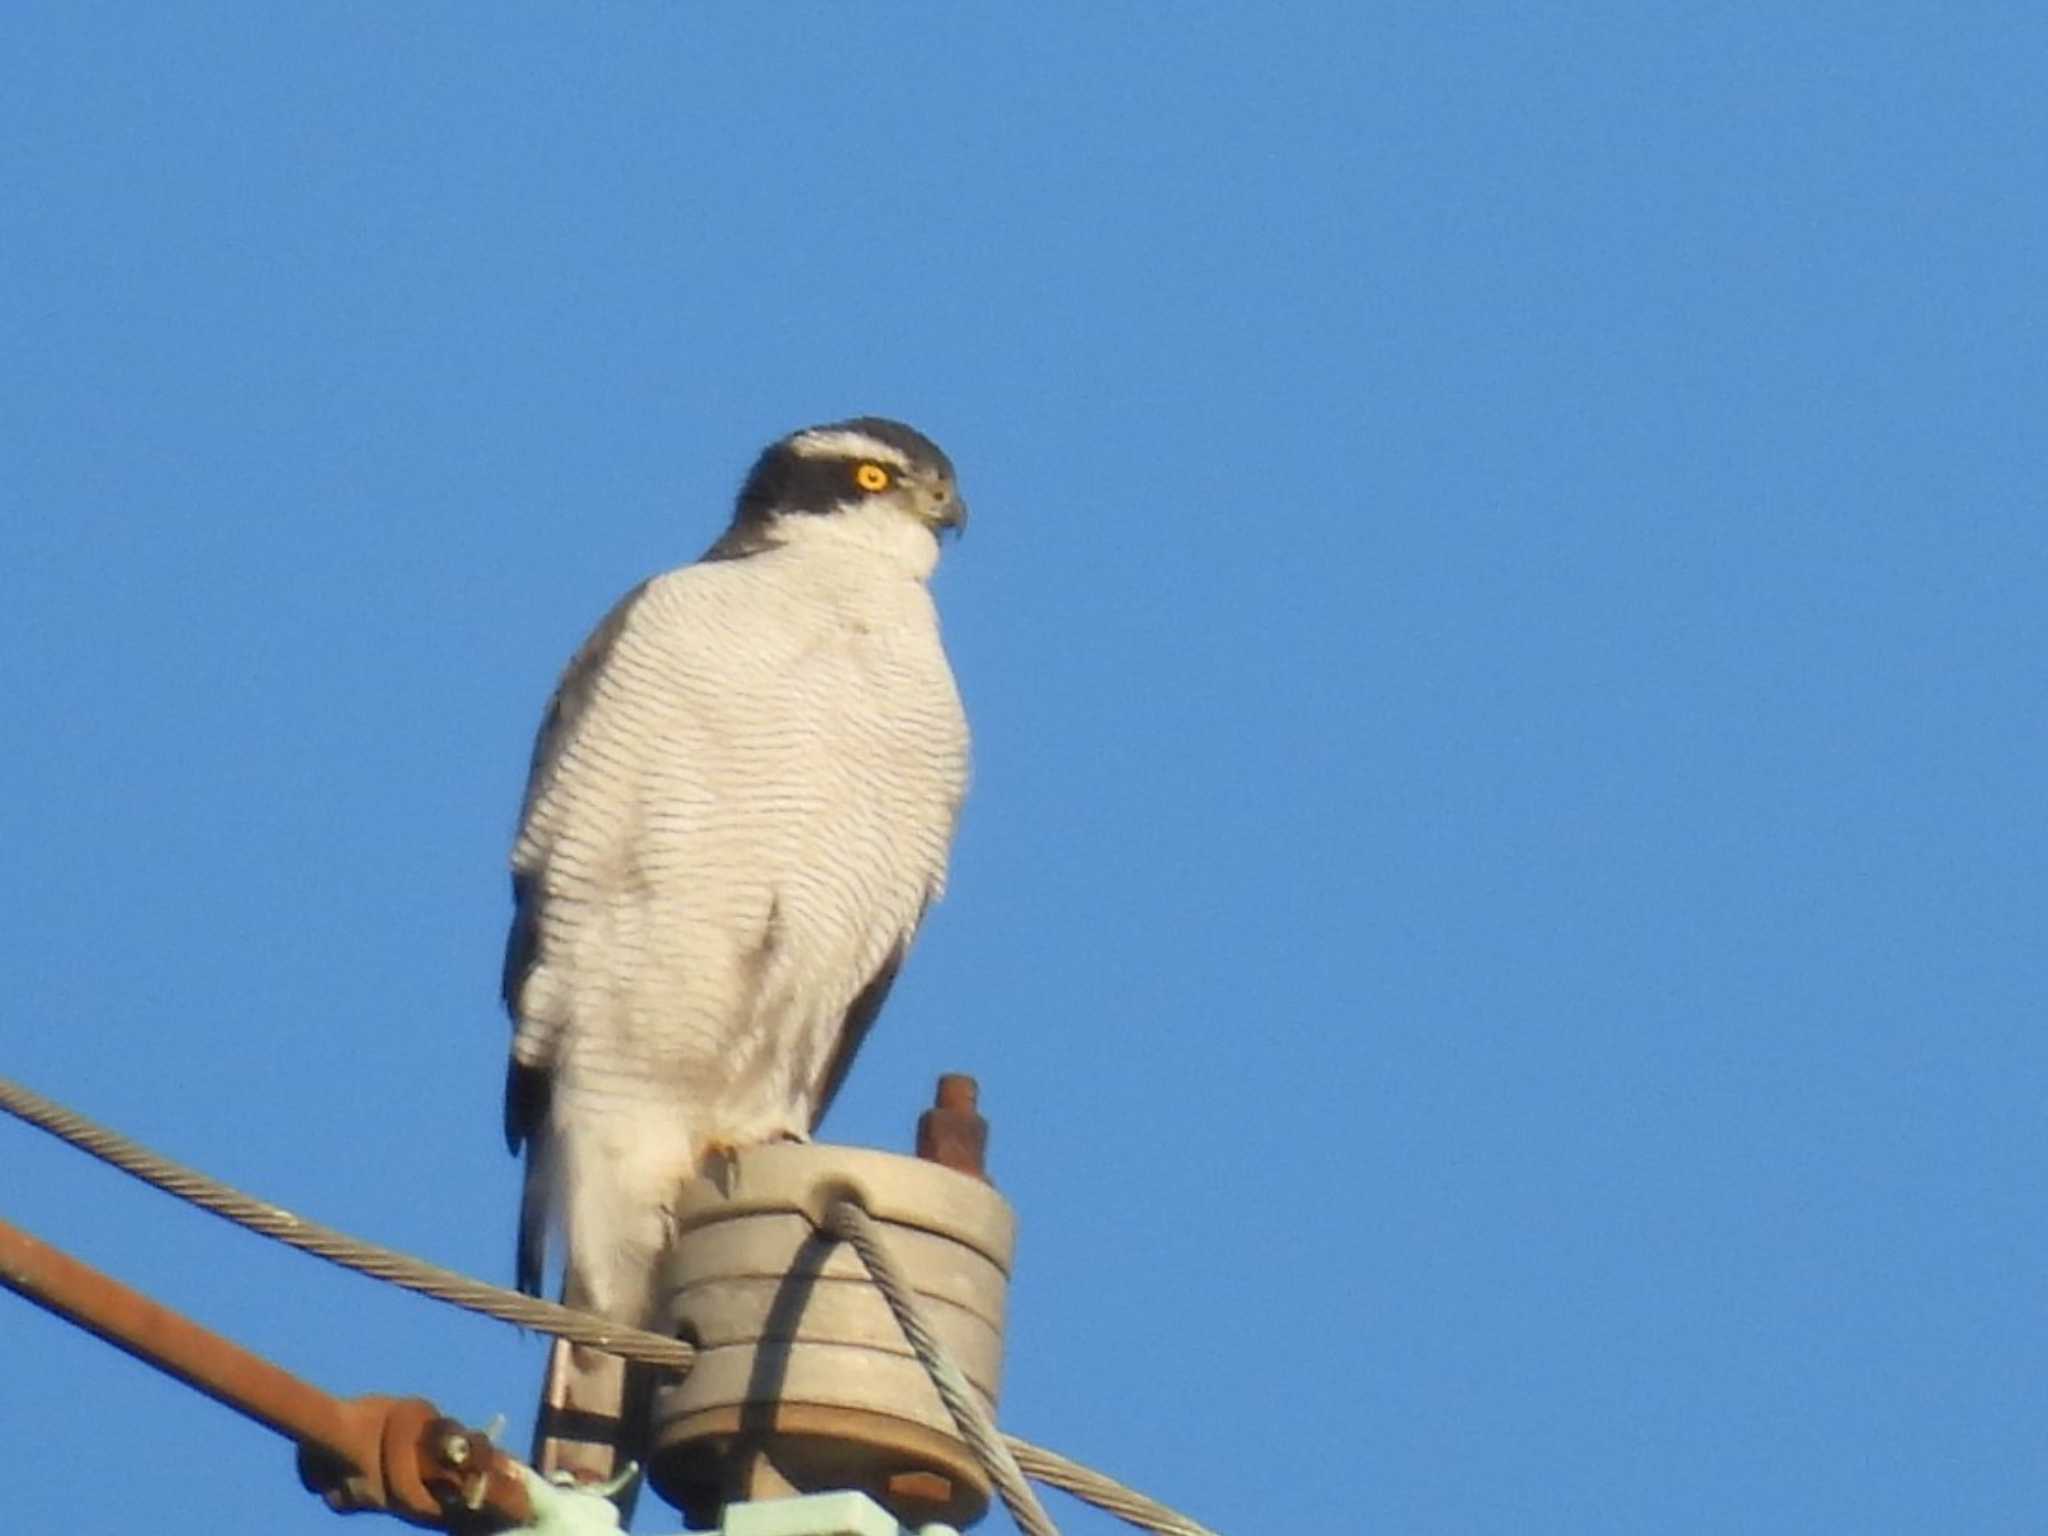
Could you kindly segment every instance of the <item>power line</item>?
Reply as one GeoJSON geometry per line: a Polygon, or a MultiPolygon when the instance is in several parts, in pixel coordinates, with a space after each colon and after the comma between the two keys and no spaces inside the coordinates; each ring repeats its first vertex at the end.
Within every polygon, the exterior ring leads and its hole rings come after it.
{"type": "Polygon", "coordinates": [[[634,1359],[686,1370],[694,1361],[695,1349],[685,1342],[607,1322],[597,1316],[483,1282],[307,1220],[152,1151],[7,1079],[0,1078],[0,1108],[138,1179],[245,1228],[354,1271],[467,1310],[634,1359]]]}
{"type": "Polygon", "coordinates": [[[1002,1440],[987,1412],[924,1318],[910,1286],[886,1246],[870,1213],[852,1199],[841,1199],[826,1212],[826,1232],[848,1243],[859,1253],[965,1439],[991,1477],[1017,1524],[1030,1536],[1060,1536],[1002,1440]]]}
{"type": "MultiPolygon", "coordinates": [[[[0,1076],[0,1108],[145,1183],[255,1232],[343,1267],[445,1303],[637,1361],[686,1371],[697,1351],[685,1341],[611,1323],[590,1314],[487,1283],[305,1219],[165,1157],[6,1078],[0,1076]]],[[[1086,1466],[1005,1433],[996,1438],[1025,1474],[1161,1536],[1217,1536],[1212,1530],[1086,1466]]],[[[834,1231],[858,1248],[902,1324],[905,1315],[872,1255],[851,1232],[834,1231]]],[[[1049,1521],[1034,1527],[1018,1517],[1031,1536],[1056,1536],[1049,1521]]],[[[836,1209],[867,1217],[859,1208],[843,1202],[836,1209]]],[[[1041,1521],[1045,1513],[1026,1489],[1026,1496],[1041,1521]]],[[[885,1268],[894,1268],[883,1249],[873,1244],[885,1268]]],[[[944,1398],[946,1390],[933,1370],[934,1382],[944,1398]]],[[[996,1476],[1007,1503],[1012,1496],[996,1476]]],[[[929,1372],[933,1362],[919,1349],[929,1372]]],[[[906,1337],[919,1346],[907,1323],[906,1337]]]]}
{"type": "Polygon", "coordinates": [[[1100,1472],[1050,1450],[1006,1434],[1002,1437],[1024,1473],[1040,1482],[1062,1490],[1133,1525],[1168,1536],[1217,1536],[1216,1532],[1188,1516],[1141,1493],[1100,1472]]]}

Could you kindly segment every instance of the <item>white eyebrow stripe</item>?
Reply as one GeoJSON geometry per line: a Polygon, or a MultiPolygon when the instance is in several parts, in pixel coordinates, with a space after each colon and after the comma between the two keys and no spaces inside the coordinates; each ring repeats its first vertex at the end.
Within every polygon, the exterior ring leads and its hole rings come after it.
{"type": "Polygon", "coordinates": [[[790,448],[801,456],[815,458],[855,457],[873,459],[906,470],[911,466],[904,452],[893,446],[860,432],[844,430],[814,430],[800,433],[790,440],[790,448]]]}

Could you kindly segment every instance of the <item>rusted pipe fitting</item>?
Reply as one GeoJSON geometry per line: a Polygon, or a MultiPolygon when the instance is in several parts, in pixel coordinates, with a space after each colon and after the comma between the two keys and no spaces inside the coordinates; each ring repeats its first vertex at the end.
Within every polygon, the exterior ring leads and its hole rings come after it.
{"type": "Polygon", "coordinates": [[[342,1400],[6,1222],[0,1220],[0,1284],[266,1428],[298,1443],[301,1481],[337,1510],[377,1509],[432,1529],[497,1529],[530,1523],[533,1514],[525,1485],[487,1438],[445,1419],[425,1399],[370,1396],[342,1400]],[[450,1426],[462,1435],[459,1466],[449,1464],[450,1426]]]}
{"type": "Polygon", "coordinates": [[[445,1416],[425,1399],[364,1396],[339,1403],[339,1417],[346,1430],[346,1446],[302,1444],[297,1463],[302,1484],[338,1513],[380,1511],[428,1529],[491,1530],[530,1523],[533,1513],[526,1489],[510,1458],[483,1433],[445,1416]]]}

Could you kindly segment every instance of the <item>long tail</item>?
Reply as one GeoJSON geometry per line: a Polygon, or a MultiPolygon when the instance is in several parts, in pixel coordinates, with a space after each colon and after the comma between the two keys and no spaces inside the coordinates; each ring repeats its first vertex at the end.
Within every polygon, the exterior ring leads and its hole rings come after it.
{"type": "MultiPolygon", "coordinates": [[[[649,1442],[654,1372],[598,1350],[557,1340],[550,1350],[536,1423],[532,1465],[548,1478],[565,1475],[579,1482],[607,1482],[633,1462],[645,1466],[649,1442]]],[[[613,1496],[624,1518],[629,1519],[640,1481],[636,1481],[613,1496]]]]}
{"type": "MultiPolygon", "coordinates": [[[[622,1323],[646,1327],[653,1317],[660,1265],[670,1237],[666,1206],[680,1172],[687,1175],[691,1147],[673,1112],[627,1103],[613,1105],[602,1117],[564,1118],[557,1103],[542,1156],[530,1156],[520,1246],[521,1283],[539,1289],[550,1208],[561,1210],[566,1252],[561,1297],[565,1305],[622,1323]]],[[[546,1477],[566,1475],[580,1482],[611,1482],[632,1463],[646,1466],[657,1368],[630,1364],[599,1349],[557,1341],[550,1350],[535,1431],[532,1465],[546,1477]]],[[[613,1497],[629,1515],[636,1484],[613,1497]]]]}

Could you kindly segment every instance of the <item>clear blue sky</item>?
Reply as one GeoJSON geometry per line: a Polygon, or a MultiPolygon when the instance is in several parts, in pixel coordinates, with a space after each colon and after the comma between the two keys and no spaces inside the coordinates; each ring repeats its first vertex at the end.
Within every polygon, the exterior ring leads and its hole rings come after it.
{"type": "MultiPolygon", "coordinates": [[[[2048,554],[2048,126],[2038,5],[81,6],[16,0],[1,23],[0,645],[7,685],[0,1070],[302,1213],[488,1277],[509,1278],[516,1172],[499,1139],[504,860],[533,726],[559,665],[618,592],[704,548],[758,446],[796,424],[872,410],[920,424],[958,461],[976,519],[936,582],[978,749],[952,886],[831,1122],[832,1139],[900,1147],[939,1070],[978,1072],[1022,1234],[1004,1411],[1009,1427],[1129,1478],[1227,1532],[2039,1531],[2048,1520],[2043,897],[2048,554]]],[[[422,1392],[525,1443],[540,1344],[240,1236],[8,1122],[0,1212],[338,1391],[422,1392]]],[[[24,1305],[0,1296],[0,1425],[13,1530],[332,1532],[275,1442],[24,1305]]],[[[1068,1536],[1118,1528],[1060,1501],[1068,1536]]]]}

